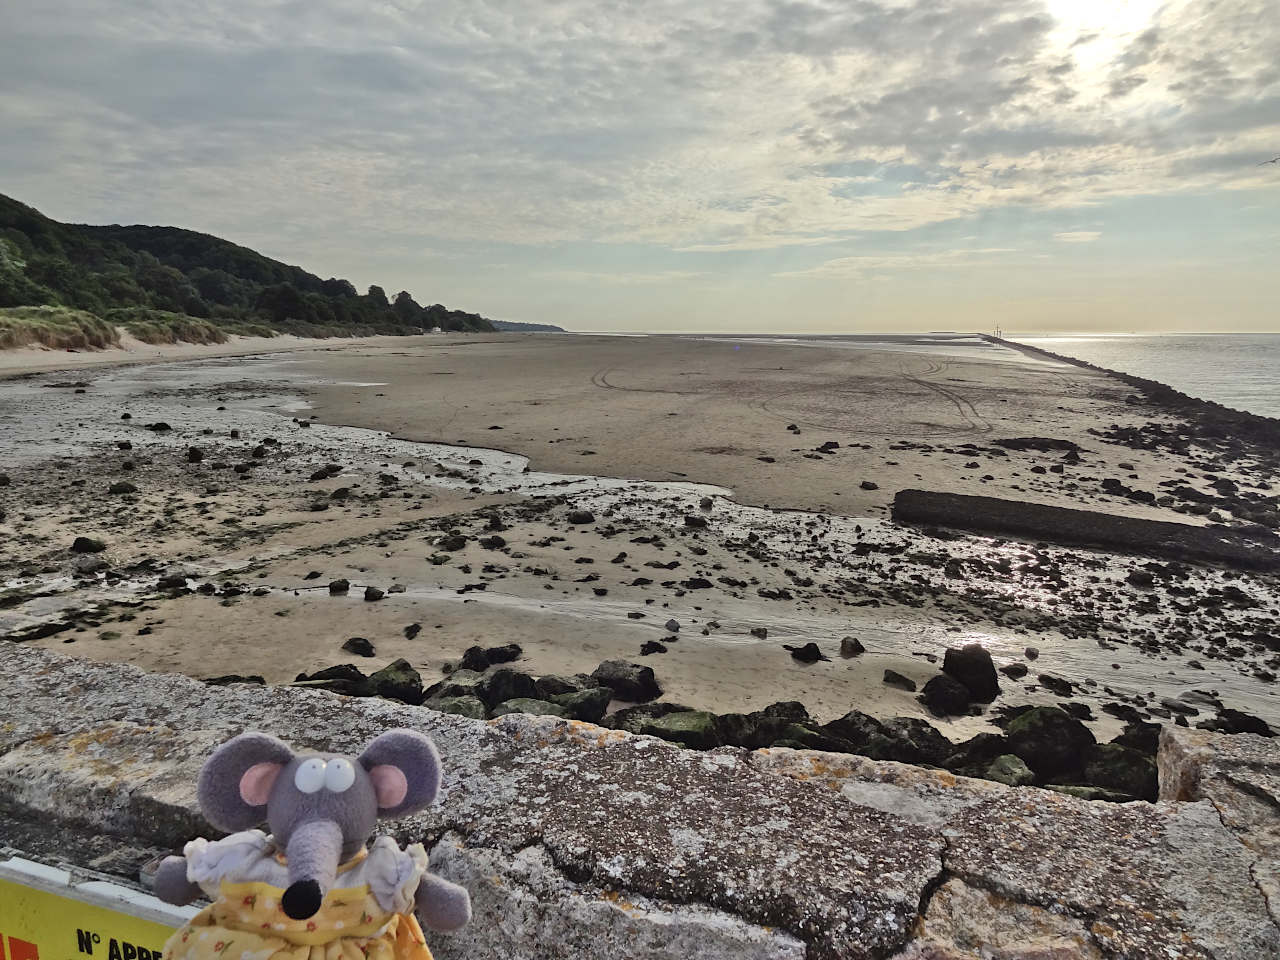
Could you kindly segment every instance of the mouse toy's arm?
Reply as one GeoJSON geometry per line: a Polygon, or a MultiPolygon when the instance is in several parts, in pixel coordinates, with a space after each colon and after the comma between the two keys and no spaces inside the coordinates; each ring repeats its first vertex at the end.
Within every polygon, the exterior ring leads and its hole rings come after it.
{"type": "Polygon", "coordinates": [[[202,889],[188,879],[188,863],[186,857],[176,856],[168,856],[160,864],[154,879],[154,893],[157,898],[167,903],[178,905],[186,905],[203,895],[202,889]]]}
{"type": "Polygon", "coordinates": [[[469,894],[466,889],[427,872],[422,876],[415,895],[415,912],[422,925],[433,930],[445,932],[459,930],[471,920],[471,904],[469,894]]]}

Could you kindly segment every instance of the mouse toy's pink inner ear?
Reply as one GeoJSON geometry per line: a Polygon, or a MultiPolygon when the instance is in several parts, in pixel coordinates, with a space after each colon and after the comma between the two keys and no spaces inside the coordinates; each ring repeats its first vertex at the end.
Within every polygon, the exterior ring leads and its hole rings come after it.
{"type": "Polygon", "coordinates": [[[245,771],[240,780],[239,787],[240,796],[247,805],[254,807],[266,805],[272,788],[283,767],[281,764],[264,762],[252,765],[245,771]]]}
{"type": "Polygon", "coordinates": [[[388,809],[396,807],[403,803],[408,793],[408,783],[405,775],[399,767],[392,765],[378,765],[369,770],[369,776],[374,786],[379,809],[388,809]]]}

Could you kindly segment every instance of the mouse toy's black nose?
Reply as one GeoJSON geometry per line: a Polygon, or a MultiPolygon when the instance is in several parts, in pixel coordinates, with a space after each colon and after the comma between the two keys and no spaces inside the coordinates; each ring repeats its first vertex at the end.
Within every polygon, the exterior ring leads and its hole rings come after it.
{"type": "Polygon", "coordinates": [[[318,882],[312,879],[296,881],[285,890],[281,903],[284,912],[290,919],[301,920],[308,919],[316,914],[320,908],[323,898],[318,882]]]}

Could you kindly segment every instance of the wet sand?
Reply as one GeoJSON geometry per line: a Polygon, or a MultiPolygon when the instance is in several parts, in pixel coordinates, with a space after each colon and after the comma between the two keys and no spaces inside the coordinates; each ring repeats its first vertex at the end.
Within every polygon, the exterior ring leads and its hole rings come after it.
{"type": "MultiPolygon", "coordinates": [[[[1105,443],[1091,430],[1162,419],[1109,377],[975,344],[772,344],[718,339],[504,336],[329,342],[282,354],[46,375],[0,384],[0,420],[9,485],[0,489],[6,535],[0,629],[21,636],[76,609],[69,628],[28,643],[195,675],[260,674],[273,683],[343,661],[369,671],[403,656],[431,683],[469,646],[520,643],[525,655],[515,666],[532,674],[588,672],[603,659],[621,657],[653,665],[668,699],[715,711],[757,709],[775,700],[799,699],[821,720],[856,709],[878,716],[929,716],[912,694],[882,684],[885,667],[924,685],[947,646],[973,639],[988,645],[1000,665],[1023,660],[1026,645],[1041,651],[1025,680],[1005,682],[1000,705],[1062,701],[1036,680],[1041,672],[1071,681],[1074,701],[1092,705],[1100,736],[1120,726],[1100,708],[1118,702],[1160,710],[1159,700],[1197,688],[1274,722],[1280,718],[1274,686],[1258,675],[1275,656],[1242,638],[1267,628],[1276,600],[1275,578],[1197,567],[1178,583],[1204,593],[1237,587],[1258,604],[1190,614],[1125,582],[1143,559],[903,529],[884,521],[894,491],[908,486],[1005,496],[1192,523],[1203,519],[1108,494],[1099,481],[1114,476],[1156,491],[1163,480],[1197,483],[1202,459],[1105,443]],[[1061,452],[1003,451],[994,440],[1028,435],[1070,440],[1084,449],[1083,463],[1052,473],[1061,452]],[[106,540],[102,570],[66,551],[76,534],[106,540]],[[833,659],[804,666],[781,647],[813,640],[833,659]],[[340,648],[353,635],[373,642],[374,658],[351,657],[340,648]],[[868,653],[846,661],[837,655],[841,636],[858,636],[868,653]],[[482,544],[495,514],[503,526],[501,547],[482,544]],[[159,588],[160,577],[189,574],[186,589],[159,588]],[[665,641],[668,652],[640,658],[647,640],[665,641]],[[331,597],[326,584],[344,576],[351,593],[331,597]],[[570,509],[591,509],[593,523],[569,523],[570,509]],[[366,583],[389,592],[379,601],[361,599],[366,583]],[[329,462],[341,469],[324,479],[308,479],[329,462]],[[138,490],[110,495],[118,481],[138,490]]],[[[986,716],[935,722],[953,739],[986,728],[986,716]]],[[[1245,457],[1231,468],[1241,484],[1255,482],[1245,457]]]]}

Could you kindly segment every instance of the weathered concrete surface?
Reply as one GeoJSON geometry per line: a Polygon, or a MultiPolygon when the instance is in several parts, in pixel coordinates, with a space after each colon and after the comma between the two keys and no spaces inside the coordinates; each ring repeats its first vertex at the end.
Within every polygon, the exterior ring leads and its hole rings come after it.
{"type": "Polygon", "coordinates": [[[958,879],[950,879],[934,893],[914,939],[894,960],[1100,960],[1104,955],[1094,943],[1085,924],[1080,920],[972,887],[958,879]]]}
{"type": "Polygon", "coordinates": [[[1223,823],[1255,857],[1250,873],[1267,902],[1271,917],[1280,924],[1280,739],[1247,734],[1227,736],[1191,729],[1167,726],[1162,732],[1158,757],[1160,773],[1160,795],[1162,800],[1206,800],[1212,803],[1223,823]]]}
{"type": "Polygon", "coordinates": [[[854,958],[1173,957],[1280,958],[1280,935],[1249,872],[1258,857],[1226,828],[1209,802],[1109,805],[858,757],[789,750],[694,752],[649,738],[562,720],[511,715],[488,723],[377,700],[351,700],[323,692],[249,686],[214,688],[189,679],[58,657],[31,647],[10,644],[0,710],[0,807],[19,815],[0,817],[0,844],[48,855],[66,842],[65,861],[129,875],[142,856],[208,831],[193,805],[196,773],[211,749],[234,732],[260,727],[302,747],[354,751],[388,726],[411,726],[435,737],[447,765],[442,801],[433,812],[395,824],[397,836],[427,842],[435,870],[472,890],[477,919],[461,933],[431,938],[440,960],[503,958],[854,958]],[[77,840],[97,833],[117,838],[118,856],[99,838],[82,849],[77,840]]]}

